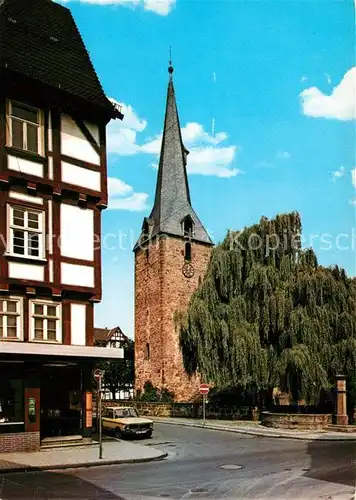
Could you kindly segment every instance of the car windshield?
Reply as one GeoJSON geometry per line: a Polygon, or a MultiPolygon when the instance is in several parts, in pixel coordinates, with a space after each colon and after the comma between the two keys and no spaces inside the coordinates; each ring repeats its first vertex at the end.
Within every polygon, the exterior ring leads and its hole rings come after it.
{"type": "Polygon", "coordinates": [[[123,418],[138,417],[138,414],[136,409],[134,408],[123,408],[121,409],[116,409],[115,412],[115,418],[123,418]]]}

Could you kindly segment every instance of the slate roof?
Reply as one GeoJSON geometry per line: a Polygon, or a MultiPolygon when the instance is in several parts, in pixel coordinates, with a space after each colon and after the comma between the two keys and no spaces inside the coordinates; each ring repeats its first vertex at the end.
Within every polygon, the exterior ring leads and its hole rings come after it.
{"type": "Polygon", "coordinates": [[[149,217],[144,220],[143,230],[135,249],[148,238],[144,234],[149,233],[149,239],[159,234],[166,234],[183,237],[182,222],[186,216],[190,216],[194,224],[194,232],[191,239],[208,244],[213,244],[206,230],[192,207],[186,168],[189,153],[183,144],[172,75],[170,76],[168,85],[164,126],[161,149],[155,198],[153,209],[149,217]]]}
{"type": "Polygon", "coordinates": [[[70,11],[65,7],[49,0],[0,0],[0,70],[5,68],[21,74],[87,101],[112,117],[120,117],[117,111],[106,97],[95,71],[83,41],[70,11]]]}

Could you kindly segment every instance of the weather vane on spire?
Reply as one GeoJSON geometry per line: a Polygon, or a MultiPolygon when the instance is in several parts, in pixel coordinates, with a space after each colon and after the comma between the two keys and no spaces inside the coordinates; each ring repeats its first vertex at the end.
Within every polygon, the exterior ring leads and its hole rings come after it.
{"type": "Polygon", "coordinates": [[[170,77],[172,77],[172,76],[174,69],[172,65],[172,58],[171,47],[170,45],[169,52],[169,65],[168,72],[170,73],[170,77]]]}

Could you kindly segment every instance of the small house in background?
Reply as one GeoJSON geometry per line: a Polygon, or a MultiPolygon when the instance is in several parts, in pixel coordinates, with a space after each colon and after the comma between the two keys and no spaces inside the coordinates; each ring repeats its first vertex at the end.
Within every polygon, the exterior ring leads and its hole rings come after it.
{"type": "MultiPolygon", "coordinates": [[[[124,364],[130,363],[134,364],[134,352],[133,341],[122,332],[121,328],[119,326],[112,328],[94,328],[94,346],[103,347],[113,349],[120,349],[124,351],[124,360],[119,360],[119,363],[124,364]]],[[[118,390],[115,395],[115,400],[126,400],[134,398],[134,380],[119,384],[118,390]]],[[[109,389],[109,387],[105,385],[105,376],[104,378],[104,388],[103,399],[109,400],[112,399],[113,395],[109,389]]]]}
{"type": "Polygon", "coordinates": [[[94,328],[94,345],[101,347],[109,347],[116,348],[125,347],[128,342],[128,337],[122,332],[121,328],[117,326],[117,327],[109,329],[110,328],[94,328]]]}

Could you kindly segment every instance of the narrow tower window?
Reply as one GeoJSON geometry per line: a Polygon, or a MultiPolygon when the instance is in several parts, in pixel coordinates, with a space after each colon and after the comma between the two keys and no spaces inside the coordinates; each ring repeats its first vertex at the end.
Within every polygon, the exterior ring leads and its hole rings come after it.
{"type": "Polygon", "coordinates": [[[145,352],[145,359],[148,360],[150,359],[150,344],[148,343],[146,343],[145,352]]]}
{"type": "Polygon", "coordinates": [[[185,250],[184,255],[185,261],[189,261],[190,263],[192,256],[191,245],[192,244],[188,242],[186,243],[185,244],[185,250]]]}

